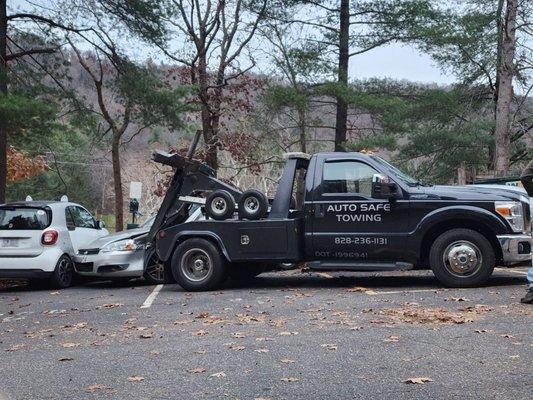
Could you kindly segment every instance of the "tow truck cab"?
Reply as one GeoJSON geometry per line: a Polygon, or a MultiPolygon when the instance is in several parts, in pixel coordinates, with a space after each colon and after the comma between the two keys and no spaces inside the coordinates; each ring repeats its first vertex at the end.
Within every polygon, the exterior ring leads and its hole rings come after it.
{"type": "Polygon", "coordinates": [[[237,201],[241,192],[218,181],[210,170],[199,164],[187,171],[178,167],[175,178],[158,214],[160,224],[151,230],[159,257],[170,265],[179,283],[189,290],[214,288],[207,275],[205,283],[188,284],[184,268],[190,271],[212,261],[214,248],[221,256],[224,272],[245,271],[259,265],[306,262],[311,269],[324,270],[381,271],[431,267],[438,279],[446,286],[476,286],[486,282],[495,265],[508,265],[531,261],[531,215],[529,198],[504,189],[469,186],[427,186],[413,179],[377,156],[359,153],[318,153],[312,156],[301,154],[289,154],[275,197],[265,218],[253,222],[234,218],[221,221],[209,220],[196,222],[172,224],[172,217],[186,204],[179,198],[219,188],[218,182],[233,193],[237,201]],[[194,240],[198,243],[208,242],[213,248],[201,250],[196,259],[184,259],[183,244],[194,240]],[[289,209],[297,177],[305,176],[300,209],[289,209]],[[192,263],[186,268],[184,262],[192,263]]]}

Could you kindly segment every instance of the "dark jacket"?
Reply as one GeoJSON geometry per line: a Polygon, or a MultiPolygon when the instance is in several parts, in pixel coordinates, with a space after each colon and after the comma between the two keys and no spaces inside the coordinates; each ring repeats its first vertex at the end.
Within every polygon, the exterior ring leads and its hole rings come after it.
{"type": "Polygon", "coordinates": [[[530,197],[533,197],[533,159],[532,159],[523,171],[520,179],[522,183],[523,186],[527,192],[530,197]]]}

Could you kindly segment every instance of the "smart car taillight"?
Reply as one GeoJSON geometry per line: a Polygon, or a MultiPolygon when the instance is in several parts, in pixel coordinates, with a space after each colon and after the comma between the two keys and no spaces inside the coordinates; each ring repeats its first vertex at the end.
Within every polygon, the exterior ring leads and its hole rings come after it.
{"type": "Polygon", "coordinates": [[[58,236],[58,232],[55,230],[48,230],[44,232],[43,233],[41,239],[41,244],[46,245],[53,245],[57,242],[58,236]]]}

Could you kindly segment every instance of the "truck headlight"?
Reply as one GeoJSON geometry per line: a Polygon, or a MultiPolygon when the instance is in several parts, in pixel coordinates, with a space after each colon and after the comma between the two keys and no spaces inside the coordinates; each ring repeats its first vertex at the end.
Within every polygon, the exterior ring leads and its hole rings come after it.
{"type": "Polygon", "coordinates": [[[508,221],[512,228],[516,232],[524,232],[524,216],[523,207],[521,202],[505,201],[496,201],[495,204],[495,211],[508,221]]]}
{"type": "Polygon", "coordinates": [[[132,251],[141,250],[145,248],[144,243],[131,239],[127,239],[129,240],[124,240],[113,242],[103,247],[101,250],[102,253],[109,252],[121,251],[128,252],[132,251]]]}

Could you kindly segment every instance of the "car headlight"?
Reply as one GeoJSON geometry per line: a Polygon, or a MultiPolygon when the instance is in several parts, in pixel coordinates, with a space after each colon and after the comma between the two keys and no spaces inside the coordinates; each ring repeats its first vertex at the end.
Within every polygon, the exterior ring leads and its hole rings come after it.
{"type": "Polygon", "coordinates": [[[101,252],[111,252],[122,251],[127,252],[141,250],[145,248],[144,243],[131,239],[127,239],[129,240],[124,240],[113,242],[105,246],[101,250],[101,252]]]}
{"type": "Polygon", "coordinates": [[[512,228],[516,232],[524,232],[524,216],[523,207],[521,202],[507,201],[496,201],[495,204],[495,211],[508,221],[512,228]]]}

